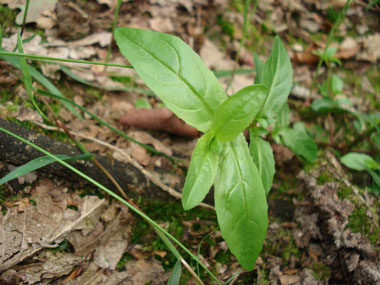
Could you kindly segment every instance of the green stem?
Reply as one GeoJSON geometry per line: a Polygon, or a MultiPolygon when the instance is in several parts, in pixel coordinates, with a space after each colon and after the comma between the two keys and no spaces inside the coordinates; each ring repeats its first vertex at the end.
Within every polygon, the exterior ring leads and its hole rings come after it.
{"type": "Polygon", "coordinates": [[[150,224],[157,228],[175,243],[180,247],[196,261],[210,275],[218,284],[222,284],[204,264],[194,255],[179,241],[144,213],[126,201],[121,197],[113,192],[109,189],[98,182],[64,161],[56,156],[57,155],[52,154],[44,149],[25,139],[1,127],[0,126],[0,131],[1,131],[25,143],[36,149],[42,153],[54,159],[61,164],[72,171],[88,181],[108,194],[125,205],[137,214],[143,218],[150,224]]]}
{"type": "MultiPolygon", "coordinates": [[[[231,77],[226,88],[226,93],[231,86],[235,75],[242,47],[243,47],[247,32],[248,24],[248,13],[249,7],[251,0],[246,0],[245,2],[244,11],[243,30],[242,38],[241,38],[239,46],[235,59],[234,66],[232,72],[231,77]]],[[[252,12],[253,16],[255,14],[256,8],[259,0],[256,0],[255,5],[252,12]]]]}
{"type": "Polygon", "coordinates": [[[0,55],[4,55],[21,57],[25,57],[31,60],[40,61],[42,62],[47,61],[57,61],[84,64],[101,65],[118,67],[125,68],[133,68],[132,66],[112,63],[100,62],[96,61],[78,60],[62,58],[53,57],[37,55],[27,54],[23,53],[19,53],[4,51],[0,51],[0,55]]]}
{"type": "Polygon", "coordinates": [[[328,36],[325,47],[319,61],[315,72],[313,78],[310,89],[310,93],[311,95],[313,89],[314,89],[319,72],[320,69],[323,63],[328,49],[333,39],[335,32],[341,23],[345,16],[349,7],[350,7],[352,0],[347,0],[342,10],[339,15],[337,20],[333,25],[328,36]]]}
{"type": "Polygon", "coordinates": [[[30,0],[26,0],[25,8],[23,18],[21,33],[21,35],[23,34],[26,22],[26,20],[28,12],[30,0]]]}
{"type": "Polygon", "coordinates": [[[112,36],[110,46],[109,44],[106,58],[106,60],[104,61],[108,62],[111,54],[112,44],[112,43],[114,39],[114,31],[116,27],[117,23],[118,16],[120,8],[122,1],[123,0],[118,0],[117,5],[115,11],[113,22],[112,29],[112,36]]]}

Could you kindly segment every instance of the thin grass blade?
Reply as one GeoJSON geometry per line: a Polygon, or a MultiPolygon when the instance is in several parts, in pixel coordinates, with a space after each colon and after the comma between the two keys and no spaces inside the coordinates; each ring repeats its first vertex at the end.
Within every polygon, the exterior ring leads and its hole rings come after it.
{"type": "MultiPolygon", "coordinates": [[[[47,165],[56,161],[54,158],[47,156],[43,156],[30,161],[22,166],[18,167],[0,179],[0,185],[33,171],[34,171],[47,165]]],[[[65,155],[55,155],[59,158],[66,161],[83,160],[88,159],[94,155],[83,155],[72,157],[65,155]]]]}

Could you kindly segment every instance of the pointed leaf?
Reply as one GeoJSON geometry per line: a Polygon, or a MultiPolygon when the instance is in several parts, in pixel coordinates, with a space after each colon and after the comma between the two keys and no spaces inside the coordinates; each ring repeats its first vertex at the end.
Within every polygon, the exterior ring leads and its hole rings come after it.
{"type": "Polygon", "coordinates": [[[298,123],[294,124],[294,129],[284,129],[279,132],[280,135],[284,144],[297,154],[302,156],[308,161],[312,163],[316,160],[317,156],[317,147],[313,139],[310,137],[302,123],[298,122],[298,123]]]}
{"type": "Polygon", "coordinates": [[[201,203],[209,191],[212,185],[217,172],[219,158],[219,154],[211,145],[218,142],[209,133],[204,135],[199,139],[193,152],[188,173],[186,179],[182,195],[182,202],[184,210],[188,210],[196,206],[201,203]]]}
{"type": "Polygon", "coordinates": [[[251,271],[261,250],[266,234],[268,223],[268,219],[266,195],[260,177],[259,173],[250,156],[248,147],[243,134],[241,134],[232,141],[224,144],[222,153],[220,159],[218,174],[214,182],[215,190],[215,208],[222,235],[231,251],[236,257],[240,264],[247,270],[251,271]]]}
{"type": "Polygon", "coordinates": [[[177,37],[162,33],[139,29],[129,28],[120,28],[115,30],[115,40],[121,52],[134,67],[136,71],[150,89],[161,98],[164,103],[170,110],[187,123],[195,127],[199,130],[203,132],[207,131],[212,120],[216,106],[226,98],[225,92],[213,73],[207,68],[200,58],[190,47],[177,37]]]}
{"type": "Polygon", "coordinates": [[[171,273],[167,284],[170,285],[178,285],[180,280],[181,274],[181,259],[179,258],[176,263],[173,269],[172,273],[171,273]]]}
{"type": "Polygon", "coordinates": [[[292,85],[293,72],[290,60],[286,50],[279,37],[276,35],[274,42],[273,48],[271,53],[264,65],[262,73],[262,83],[267,86],[268,92],[266,100],[260,113],[260,116],[271,117],[277,113],[286,101],[292,85]]]}
{"type": "Polygon", "coordinates": [[[275,172],[275,162],[272,149],[270,143],[257,136],[250,132],[250,144],[249,149],[254,162],[257,167],[264,187],[266,194],[268,194],[272,186],[274,176],[275,172]]]}
{"type": "Polygon", "coordinates": [[[261,84],[262,82],[262,75],[264,64],[257,54],[255,53],[253,57],[254,57],[254,63],[256,74],[256,76],[254,82],[256,84],[261,84]]]}
{"type": "Polygon", "coordinates": [[[214,118],[210,128],[210,132],[216,135],[217,138],[222,142],[230,141],[235,138],[238,134],[244,130],[255,117],[260,110],[265,99],[266,91],[266,87],[263,85],[254,85],[243,88],[219,105],[216,109],[214,118]]]}
{"type": "MultiPolygon", "coordinates": [[[[19,58],[22,74],[23,72],[23,79],[25,86],[28,95],[31,100],[33,99],[32,88],[32,79],[28,66],[26,59],[22,57],[19,58]]],[[[17,41],[18,51],[19,53],[23,53],[22,39],[21,38],[20,31],[18,31],[17,36],[17,41]]]]}
{"type": "Polygon", "coordinates": [[[285,103],[278,113],[277,118],[278,123],[280,128],[285,128],[289,126],[290,122],[290,112],[289,107],[287,103],[285,103]]]}
{"type": "Polygon", "coordinates": [[[361,153],[357,153],[351,152],[352,153],[348,153],[341,158],[341,162],[347,167],[356,170],[361,171],[371,169],[379,169],[379,164],[370,156],[366,154],[361,153]]]}

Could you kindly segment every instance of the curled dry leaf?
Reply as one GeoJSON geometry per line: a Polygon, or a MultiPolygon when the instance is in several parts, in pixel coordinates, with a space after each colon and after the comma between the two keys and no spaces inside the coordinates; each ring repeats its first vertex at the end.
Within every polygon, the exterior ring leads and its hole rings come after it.
{"type": "Polygon", "coordinates": [[[167,131],[168,132],[176,134],[180,136],[194,138],[198,136],[198,131],[193,127],[187,124],[176,116],[170,111],[166,108],[161,108],[159,109],[144,109],[134,110],[129,112],[120,118],[120,123],[127,126],[132,126],[138,128],[167,131]]]}
{"type": "Polygon", "coordinates": [[[301,52],[294,52],[292,58],[291,58],[293,62],[302,64],[306,64],[310,65],[311,64],[315,64],[319,61],[319,57],[314,54],[312,52],[318,48],[313,44],[312,44],[305,50],[301,52]]]}

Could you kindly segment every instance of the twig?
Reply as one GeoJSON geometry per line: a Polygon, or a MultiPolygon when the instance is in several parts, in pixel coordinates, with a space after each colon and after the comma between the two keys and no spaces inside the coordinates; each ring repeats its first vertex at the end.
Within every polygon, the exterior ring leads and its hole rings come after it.
{"type": "Polygon", "coordinates": [[[199,278],[199,276],[195,273],[187,262],[182,257],[180,258],[181,262],[184,266],[189,272],[196,280],[196,281],[200,283],[198,284],[204,285],[203,281],[199,278]]]}
{"type": "MultiPolygon", "coordinates": [[[[50,112],[54,115],[56,119],[55,121],[57,126],[63,129],[63,130],[70,139],[80,148],[83,153],[88,154],[90,154],[89,153],[86,148],[75,139],[72,135],[70,131],[62,122],[59,117],[52,109],[49,104],[43,96],[41,96],[41,99],[44,103],[50,112]]],[[[101,164],[96,158],[92,157],[91,159],[94,163],[107,177],[115,186],[118,190],[121,195],[127,200],[128,200],[128,198],[125,192],[120,185],[114,178],[101,164]]]]}

